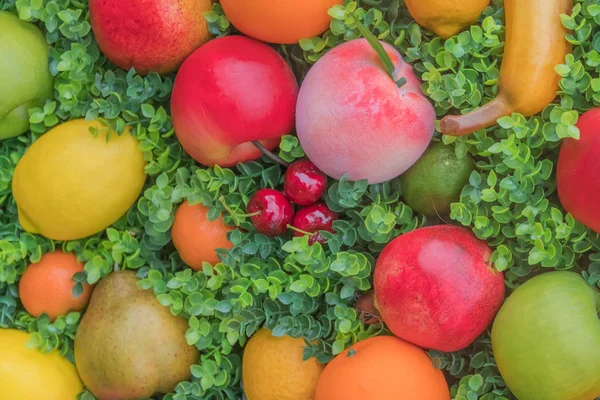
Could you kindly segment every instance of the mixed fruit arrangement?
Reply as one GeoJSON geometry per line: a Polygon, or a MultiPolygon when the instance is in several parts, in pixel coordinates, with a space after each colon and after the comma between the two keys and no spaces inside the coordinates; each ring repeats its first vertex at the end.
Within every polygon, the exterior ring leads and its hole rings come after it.
{"type": "Polygon", "coordinates": [[[600,179],[600,0],[309,0],[0,0],[0,400],[246,399],[251,400],[592,400],[600,398],[600,179]]]}

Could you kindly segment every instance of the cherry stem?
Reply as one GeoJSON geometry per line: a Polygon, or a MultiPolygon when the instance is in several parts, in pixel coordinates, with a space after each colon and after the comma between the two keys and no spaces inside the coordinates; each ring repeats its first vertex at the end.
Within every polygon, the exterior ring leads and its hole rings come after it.
{"type": "Polygon", "coordinates": [[[277,163],[287,168],[290,164],[288,163],[272,152],[265,148],[263,144],[258,141],[252,141],[253,144],[266,156],[277,163]]]}
{"type": "Polygon", "coordinates": [[[305,235],[312,236],[314,236],[318,234],[315,232],[308,232],[300,229],[289,224],[288,223],[287,228],[305,235]]]}
{"type": "Polygon", "coordinates": [[[236,222],[239,226],[239,218],[244,217],[250,217],[255,216],[261,214],[262,211],[258,211],[251,213],[243,214],[239,214],[237,213],[228,206],[223,196],[219,197],[219,201],[223,206],[230,214],[236,221],[236,222]]]}

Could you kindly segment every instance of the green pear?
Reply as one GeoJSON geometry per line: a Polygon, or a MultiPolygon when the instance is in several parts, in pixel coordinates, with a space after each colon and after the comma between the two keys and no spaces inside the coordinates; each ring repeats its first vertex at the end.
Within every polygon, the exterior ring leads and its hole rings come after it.
{"type": "Polygon", "coordinates": [[[47,99],[52,97],[53,91],[53,78],[49,69],[49,48],[44,36],[35,25],[21,20],[16,16],[6,11],[0,11],[0,140],[17,136],[29,130],[29,120],[28,109],[37,106],[42,106],[47,99]]]}
{"type": "Polygon", "coordinates": [[[171,392],[180,381],[188,380],[191,376],[190,367],[198,361],[199,353],[195,346],[189,346],[184,338],[189,325],[184,318],[172,315],[169,309],[161,305],[151,290],[142,290],[137,285],[138,279],[133,271],[121,271],[112,273],[98,283],[93,293],[87,310],[79,325],[75,339],[75,360],[78,372],[87,388],[100,400],[124,400],[145,399],[157,393],[171,392]]]}
{"type": "Polygon", "coordinates": [[[509,388],[519,400],[591,400],[600,396],[600,321],[598,314],[600,307],[600,296],[578,273],[559,271],[542,274],[531,279],[515,290],[508,298],[498,313],[492,328],[492,340],[493,352],[500,372],[509,388]]]}

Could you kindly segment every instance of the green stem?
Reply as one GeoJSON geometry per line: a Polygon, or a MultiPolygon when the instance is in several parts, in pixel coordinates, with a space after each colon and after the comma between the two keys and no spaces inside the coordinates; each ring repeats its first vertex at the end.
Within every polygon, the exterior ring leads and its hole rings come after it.
{"type": "Polygon", "coordinates": [[[300,229],[289,224],[288,223],[287,228],[305,235],[312,236],[314,236],[318,234],[315,232],[308,232],[300,229]]]}
{"type": "Polygon", "coordinates": [[[241,214],[237,213],[228,206],[223,196],[219,197],[219,201],[223,206],[229,213],[234,219],[236,221],[236,225],[239,225],[240,221],[239,218],[256,216],[257,215],[261,214],[262,211],[257,211],[253,213],[241,214]]]}
{"type": "Polygon", "coordinates": [[[408,81],[403,77],[396,81],[394,77],[395,67],[392,61],[387,53],[385,49],[379,40],[360,20],[356,14],[352,12],[350,14],[356,23],[357,27],[361,34],[368,42],[378,55],[391,79],[395,81],[398,87],[402,87],[408,81]]]}

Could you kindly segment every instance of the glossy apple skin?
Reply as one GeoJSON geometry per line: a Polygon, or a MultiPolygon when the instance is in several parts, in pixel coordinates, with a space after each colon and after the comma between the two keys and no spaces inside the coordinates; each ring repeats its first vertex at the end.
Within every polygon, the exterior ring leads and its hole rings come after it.
{"type": "Polygon", "coordinates": [[[288,199],[294,203],[303,206],[310,205],[318,201],[324,193],[327,187],[327,176],[320,171],[310,160],[299,160],[292,163],[286,171],[284,182],[284,191],[288,199]]]}
{"type": "Polygon", "coordinates": [[[579,274],[563,271],[543,273],[527,281],[510,295],[500,310],[494,322],[491,335],[494,356],[499,369],[507,385],[519,400],[593,400],[600,396],[600,322],[598,315],[600,308],[600,296],[579,274]]]}
{"type": "Polygon", "coordinates": [[[268,236],[277,236],[286,232],[288,224],[292,223],[294,212],[293,207],[284,194],[276,190],[270,189],[260,189],[253,195],[248,204],[247,209],[248,213],[261,212],[251,217],[252,222],[257,231],[268,236]]]}
{"type": "Polygon", "coordinates": [[[564,140],[560,151],[557,168],[557,189],[560,201],[565,209],[576,219],[595,231],[600,233],[600,209],[599,204],[600,194],[600,107],[586,112],[580,118],[577,125],[580,131],[580,140],[568,138],[564,140]]]}
{"type": "MultiPolygon", "coordinates": [[[[326,242],[326,240],[318,231],[326,231],[334,233],[333,222],[338,219],[338,215],[332,211],[323,203],[318,203],[313,205],[305,207],[297,211],[296,215],[294,217],[292,225],[297,228],[305,232],[316,233],[315,235],[309,237],[309,244],[313,244],[317,242],[322,244],[326,242]]],[[[299,237],[304,235],[302,232],[294,231],[294,236],[299,237]]]]}
{"type": "Polygon", "coordinates": [[[171,100],[172,119],[177,136],[187,153],[204,166],[218,165],[224,167],[260,158],[262,154],[250,141],[259,140],[269,151],[278,146],[281,136],[292,132],[298,91],[298,85],[291,69],[282,57],[268,45],[243,36],[229,36],[213,40],[194,52],[182,65],[176,77],[171,100]]]}
{"type": "Polygon", "coordinates": [[[90,21],[94,35],[100,49],[109,60],[122,69],[128,70],[133,66],[140,75],[150,72],[167,73],[176,70],[186,57],[208,40],[209,36],[207,23],[202,14],[211,9],[211,2],[206,0],[90,0],[90,21]]]}
{"type": "Polygon", "coordinates": [[[53,79],[49,66],[49,47],[43,34],[34,24],[20,20],[17,16],[7,11],[0,11],[0,140],[15,137],[28,131],[30,127],[28,109],[43,106],[46,100],[52,98],[53,90],[53,79]]]}
{"type": "Polygon", "coordinates": [[[296,127],[299,140],[309,159],[326,174],[335,179],[340,179],[346,172],[351,180],[366,179],[372,184],[389,180],[400,175],[416,162],[426,149],[434,132],[435,112],[433,107],[420,90],[420,82],[413,72],[411,65],[403,61],[399,53],[390,45],[383,43],[385,49],[396,67],[395,79],[406,78],[406,84],[399,88],[387,73],[377,55],[365,39],[357,39],[340,45],[325,54],[309,71],[300,89],[296,117],[296,127]]]}
{"type": "Polygon", "coordinates": [[[453,352],[467,347],[490,325],[504,298],[505,288],[503,275],[490,265],[491,250],[485,242],[476,238],[472,232],[464,228],[450,225],[437,225],[418,229],[397,237],[384,248],[377,261],[374,274],[375,304],[384,321],[393,334],[420,347],[447,352],[453,352]]]}

